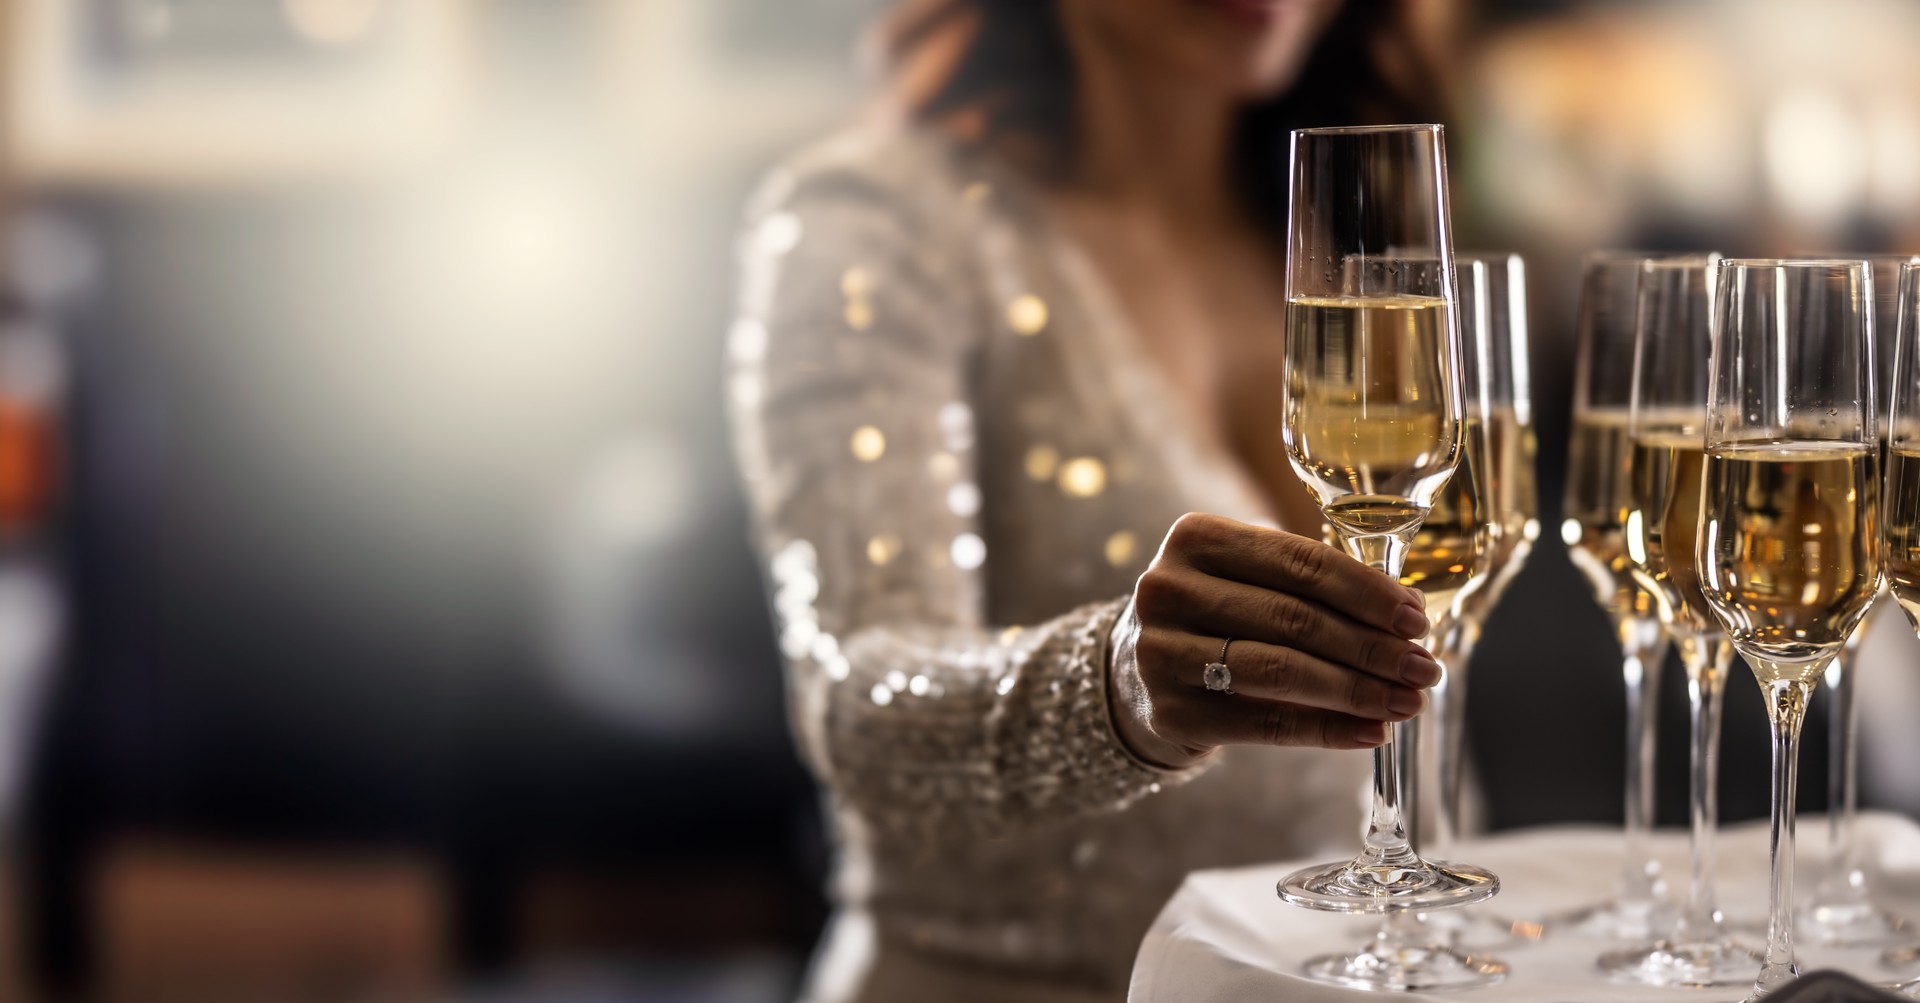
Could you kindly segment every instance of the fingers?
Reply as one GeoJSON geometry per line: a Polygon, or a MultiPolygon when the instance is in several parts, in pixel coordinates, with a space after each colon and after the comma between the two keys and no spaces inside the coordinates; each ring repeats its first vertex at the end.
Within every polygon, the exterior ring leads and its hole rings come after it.
{"type": "Polygon", "coordinates": [[[1195,569],[1216,577],[1245,583],[1276,592],[1310,595],[1329,609],[1358,622],[1407,637],[1421,637],[1428,628],[1422,595],[1334,548],[1302,536],[1240,523],[1220,516],[1191,513],[1177,521],[1168,536],[1168,549],[1195,569]]]}
{"type": "Polygon", "coordinates": [[[1204,746],[1247,744],[1351,750],[1374,748],[1388,741],[1389,723],[1324,709],[1238,695],[1232,696],[1189,688],[1179,695],[1159,701],[1155,709],[1155,730],[1204,746]]]}
{"type": "Polygon", "coordinates": [[[1431,686],[1441,678],[1441,669],[1425,649],[1405,638],[1352,620],[1306,598],[1206,576],[1203,572],[1178,568],[1157,568],[1143,575],[1136,587],[1136,605],[1143,621],[1162,628],[1218,638],[1232,637],[1290,649],[1340,666],[1348,666],[1383,680],[1418,687],[1431,686]]]}
{"type": "MultiPolygon", "coordinates": [[[[1230,646],[1226,661],[1231,675],[1231,687],[1235,695],[1279,701],[1341,713],[1370,720],[1403,721],[1423,711],[1427,699],[1419,689],[1382,680],[1293,649],[1236,638],[1230,646]]],[[[1219,656],[1219,645],[1210,638],[1181,635],[1166,640],[1142,638],[1150,649],[1171,648],[1179,652],[1166,655],[1166,664],[1186,667],[1174,673],[1179,683],[1204,690],[1203,667],[1219,656]]]]}
{"type": "Polygon", "coordinates": [[[1354,749],[1377,747],[1388,739],[1388,722],[1408,720],[1425,708],[1423,689],[1441,680],[1441,666],[1412,639],[1425,636],[1429,627],[1420,595],[1334,549],[1305,538],[1204,515],[1188,515],[1177,522],[1152,565],[1136,584],[1131,613],[1138,627],[1128,640],[1127,664],[1144,697],[1134,703],[1142,726],[1158,740],[1197,754],[1230,743],[1354,749]],[[1232,674],[1232,695],[1206,691],[1201,675],[1206,664],[1217,659],[1225,636],[1237,639],[1226,659],[1232,674]]]}

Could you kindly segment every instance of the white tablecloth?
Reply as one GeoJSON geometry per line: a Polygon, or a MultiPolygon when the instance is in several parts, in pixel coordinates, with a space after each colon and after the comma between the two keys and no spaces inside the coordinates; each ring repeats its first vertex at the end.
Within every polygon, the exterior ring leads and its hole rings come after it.
{"type": "MultiPolygon", "coordinates": [[[[1293,861],[1247,868],[1193,873],[1165,906],[1145,938],[1135,962],[1129,998],[1132,1003],[1240,1003],[1247,1000],[1324,1001],[1379,1000],[1379,995],[1318,984],[1296,974],[1304,960],[1317,955],[1350,951],[1364,944],[1380,920],[1316,912],[1288,906],[1276,897],[1276,881],[1293,870],[1320,861],[1293,861]]],[[[1511,919],[1537,919],[1608,896],[1621,866],[1619,829],[1581,826],[1530,830],[1465,842],[1451,858],[1491,868],[1503,880],[1500,895],[1478,908],[1511,919]]],[[[1543,940],[1490,952],[1511,965],[1511,974],[1499,985],[1460,992],[1409,995],[1405,998],[1580,1003],[1737,1000],[1743,990],[1667,990],[1607,983],[1595,967],[1595,957],[1612,943],[1550,936],[1543,940]]],[[[1879,901],[1899,915],[1920,920],[1920,826],[1901,816],[1867,813],[1860,819],[1861,850],[1879,901]]],[[[1732,826],[1720,833],[1717,871],[1721,904],[1731,919],[1764,925],[1768,867],[1766,823],[1732,826]]],[[[1877,967],[1878,952],[1801,948],[1801,969],[1840,968],[1869,981],[1885,981],[1897,974],[1877,967]]],[[[1823,816],[1801,818],[1797,889],[1806,893],[1818,882],[1827,843],[1823,816]]],[[[1686,833],[1661,831],[1654,841],[1675,895],[1685,892],[1686,833]]],[[[1764,946],[1763,931],[1740,937],[1757,949],[1764,946]]]]}

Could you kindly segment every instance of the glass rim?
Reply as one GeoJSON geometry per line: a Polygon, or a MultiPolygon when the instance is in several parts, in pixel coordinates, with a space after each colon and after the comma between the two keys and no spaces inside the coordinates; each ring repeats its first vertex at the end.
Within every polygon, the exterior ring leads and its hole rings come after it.
{"type": "Polygon", "coordinates": [[[1862,252],[1858,253],[1841,251],[1792,256],[1789,260],[1863,260],[1872,263],[1897,262],[1903,264],[1920,262],[1920,252],[1913,253],[1899,252],[1862,252]]]}
{"type": "Polygon", "coordinates": [[[1710,250],[1654,251],[1630,249],[1600,249],[1587,252],[1581,259],[1582,273],[1598,268],[1639,268],[1647,264],[1679,260],[1716,258],[1726,260],[1719,252],[1710,250]]]}
{"type": "Polygon", "coordinates": [[[1777,435],[1778,428],[1766,427],[1750,432],[1730,433],[1723,431],[1716,434],[1710,422],[1704,433],[1706,449],[1710,451],[1727,447],[1775,448],[1783,445],[1808,443],[1821,445],[1846,447],[1847,452],[1872,450],[1877,447],[1879,436],[1876,432],[1866,431],[1858,438],[1837,435],[1821,436],[1798,434],[1784,439],[1777,435]]]}
{"type": "Polygon", "coordinates": [[[1782,268],[1827,269],[1869,267],[1871,263],[1868,258],[1722,258],[1720,264],[1722,268],[1782,268]]]}
{"type": "Polygon", "coordinates": [[[1402,133],[1409,134],[1426,133],[1439,134],[1444,131],[1444,125],[1436,123],[1411,123],[1376,125],[1317,127],[1302,128],[1291,130],[1292,136],[1333,136],[1402,133]]]}
{"type": "Polygon", "coordinates": [[[1635,263],[1656,260],[1664,256],[1661,252],[1636,249],[1599,249],[1586,252],[1582,259],[1583,267],[1598,264],[1635,263]]]}
{"type": "Polygon", "coordinates": [[[1641,266],[1644,270],[1671,269],[1707,268],[1725,259],[1715,252],[1681,255],[1677,256],[1650,258],[1643,261],[1641,266]]]}

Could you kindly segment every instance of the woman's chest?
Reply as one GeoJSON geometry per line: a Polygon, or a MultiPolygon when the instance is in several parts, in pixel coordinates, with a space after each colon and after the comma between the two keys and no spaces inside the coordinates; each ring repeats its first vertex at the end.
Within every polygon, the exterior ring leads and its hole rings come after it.
{"type": "Polygon", "coordinates": [[[1169,402],[1201,437],[1239,468],[1284,526],[1309,531],[1319,523],[1318,510],[1304,492],[1288,460],[1283,441],[1286,303],[1279,271],[1243,262],[1210,270],[1176,269],[1157,277],[1143,275],[1125,287],[1124,301],[1141,355],[1161,374],[1169,402]]]}

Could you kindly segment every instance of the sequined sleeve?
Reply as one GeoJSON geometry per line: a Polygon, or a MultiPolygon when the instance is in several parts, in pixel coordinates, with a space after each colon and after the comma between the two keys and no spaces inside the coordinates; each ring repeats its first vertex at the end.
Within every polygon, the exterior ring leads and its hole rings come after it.
{"type": "Polygon", "coordinates": [[[987,550],[980,523],[981,498],[967,375],[986,324],[970,265],[919,206],[852,173],[787,184],[752,211],[744,234],[740,314],[730,333],[730,391],[741,463],[765,555],[797,732],[808,760],[839,800],[871,826],[928,835],[1004,832],[1065,816],[1121,807],[1177,777],[1131,759],[1115,735],[1106,698],[1107,639],[1125,597],[1067,611],[1044,623],[999,626],[984,621],[987,550]]]}

